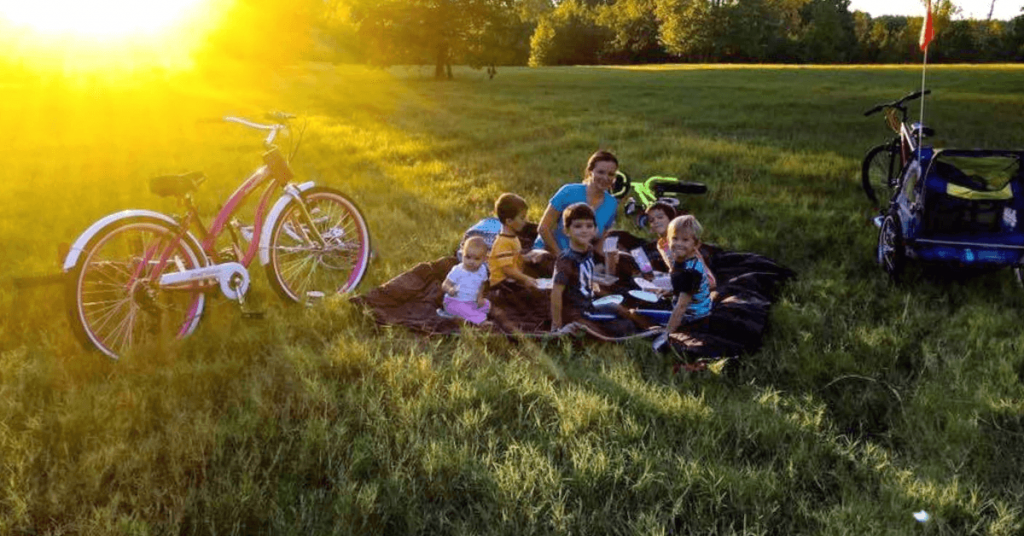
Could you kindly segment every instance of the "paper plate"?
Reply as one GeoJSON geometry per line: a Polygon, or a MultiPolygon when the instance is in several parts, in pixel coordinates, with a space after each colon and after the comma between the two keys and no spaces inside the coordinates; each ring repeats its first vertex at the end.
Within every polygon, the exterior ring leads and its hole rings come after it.
{"type": "Polygon", "coordinates": [[[651,292],[643,290],[631,290],[627,292],[633,297],[646,302],[653,303],[657,302],[659,299],[657,295],[651,292]]]}
{"type": "Polygon", "coordinates": [[[652,282],[655,287],[661,289],[667,290],[671,290],[672,288],[671,276],[667,275],[660,276],[656,276],[652,282]]]}
{"type": "Polygon", "coordinates": [[[653,291],[658,289],[667,290],[671,290],[672,286],[670,275],[662,275],[654,278],[654,281],[649,281],[641,277],[635,277],[634,280],[637,285],[643,290],[648,291],[653,291]]]}
{"type": "Polygon", "coordinates": [[[619,295],[609,295],[598,299],[594,300],[593,305],[598,307],[611,304],[620,304],[624,300],[623,296],[619,295]]]}
{"type": "Polygon", "coordinates": [[[643,290],[653,290],[658,288],[654,283],[642,277],[635,277],[634,282],[643,290]]]}
{"type": "Polygon", "coordinates": [[[553,285],[553,280],[550,278],[537,278],[536,281],[538,289],[546,290],[550,290],[553,285]]]}

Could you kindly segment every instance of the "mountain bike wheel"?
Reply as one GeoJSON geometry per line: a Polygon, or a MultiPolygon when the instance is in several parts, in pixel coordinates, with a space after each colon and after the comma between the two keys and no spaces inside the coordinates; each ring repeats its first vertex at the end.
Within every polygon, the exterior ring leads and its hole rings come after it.
{"type": "Polygon", "coordinates": [[[878,207],[881,213],[887,208],[896,188],[898,168],[898,161],[897,152],[893,150],[892,142],[873,147],[866,155],[862,163],[862,187],[869,200],[878,207]]]}
{"type": "Polygon", "coordinates": [[[115,360],[139,344],[168,335],[182,338],[192,333],[200,321],[205,303],[205,294],[196,290],[170,290],[158,288],[157,283],[161,275],[206,266],[206,259],[198,245],[183,239],[174,244],[169,260],[159,273],[153,271],[161,255],[176,239],[176,230],[165,221],[145,216],[135,216],[115,221],[97,233],[84,248],[79,262],[71,272],[66,291],[72,327],[83,342],[115,360]]]}
{"type": "Polygon", "coordinates": [[[365,274],[370,258],[370,238],[368,226],[357,206],[338,190],[322,187],[314,187],[303,192],[302,197],[312,221],[308,222],[299,202],[291,201],[283,210],[270,229],[269,250],[269,262],[266,266],[268,278],[275,289],[284,299],[301,303],[324,296],[351,291],[358,286],[365,274]],[[311,224],[315,226],[325,243],[322,247],[311,232],[311,224]]]}

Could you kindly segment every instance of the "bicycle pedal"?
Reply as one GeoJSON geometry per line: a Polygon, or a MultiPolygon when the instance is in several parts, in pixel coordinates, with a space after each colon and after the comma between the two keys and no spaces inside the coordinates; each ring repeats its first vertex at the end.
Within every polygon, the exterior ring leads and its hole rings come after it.
{"type": "Polygon", "coordinates": [[[241,311],[242,318],[246,319],[257,320],[261,320],[265,318],[265,311],[241,311]]]}

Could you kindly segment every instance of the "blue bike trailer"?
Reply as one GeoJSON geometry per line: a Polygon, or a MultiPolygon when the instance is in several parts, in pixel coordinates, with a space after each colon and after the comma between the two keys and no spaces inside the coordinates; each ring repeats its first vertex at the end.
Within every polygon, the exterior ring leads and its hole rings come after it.
{"type": "Polygon", "coordinates": [[[897,209],[905,218],[903,230],[909,256],[925,261],[950,262],[962,265],[1019,265],[1024,255],[1024,222],[1020,221],[1024,213],[1024,174],[1022,168],[1023,151],[1001,150],[967,150],[943,149],[932,151],[926,149],[921,154],[921,163],[926,170],[924,181],[916,180],[918,174],[908,169],[903,194],[897,197],[897,209]]]}

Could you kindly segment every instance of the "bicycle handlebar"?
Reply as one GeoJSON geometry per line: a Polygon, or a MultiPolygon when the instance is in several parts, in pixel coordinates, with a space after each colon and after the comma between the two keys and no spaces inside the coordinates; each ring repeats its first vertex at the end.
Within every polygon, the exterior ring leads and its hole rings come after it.
{"type": "Polygon", "coordinates": [[[651,187],[658,197],[665,193],[675,193],[695,195],[705,194],[708,190],[707,185],[703,183],[684,181],[679,181],[674,183],[665,183],[657,184],[651,187]]]}
{"type": "Polygon", "coordinates": [[[231,116],[226,116],[222,119],[226,122],[231,122],[240,124],[252,128],[260,130],[271,130],[283,127],[283,125],[275,124],[263,124],[254,122],[243,118],[231,116]]]}
{"type": "Polygon", "coordinates": [[[886,108],[893,107],[905,112],[905,108],[903,105],[905,102],[919,98],[924,95],[927,95],[931,93],[931,89],[926,89],[922,91],[916,91],[909,94],[898,100],[887,103],[880,104],[864,112],[864,116],[869,116],[886,108]]]}
{"type": "MultiPolygon", "coordinates": [[[[264,141],[264,145],[268,147],[272,145],[277,133],[288,126],[282,123],[268,124],[257,123],[243,118],[231,116],[226,116],[222,119],[226,122],[230,122],[240,124],[247,127],[259,130],[266,130],[270,131],[267,137],[264,141]]],[[[271,119],[286,120],[295,116],[278,112],[266,115],[271,119]]]]}

